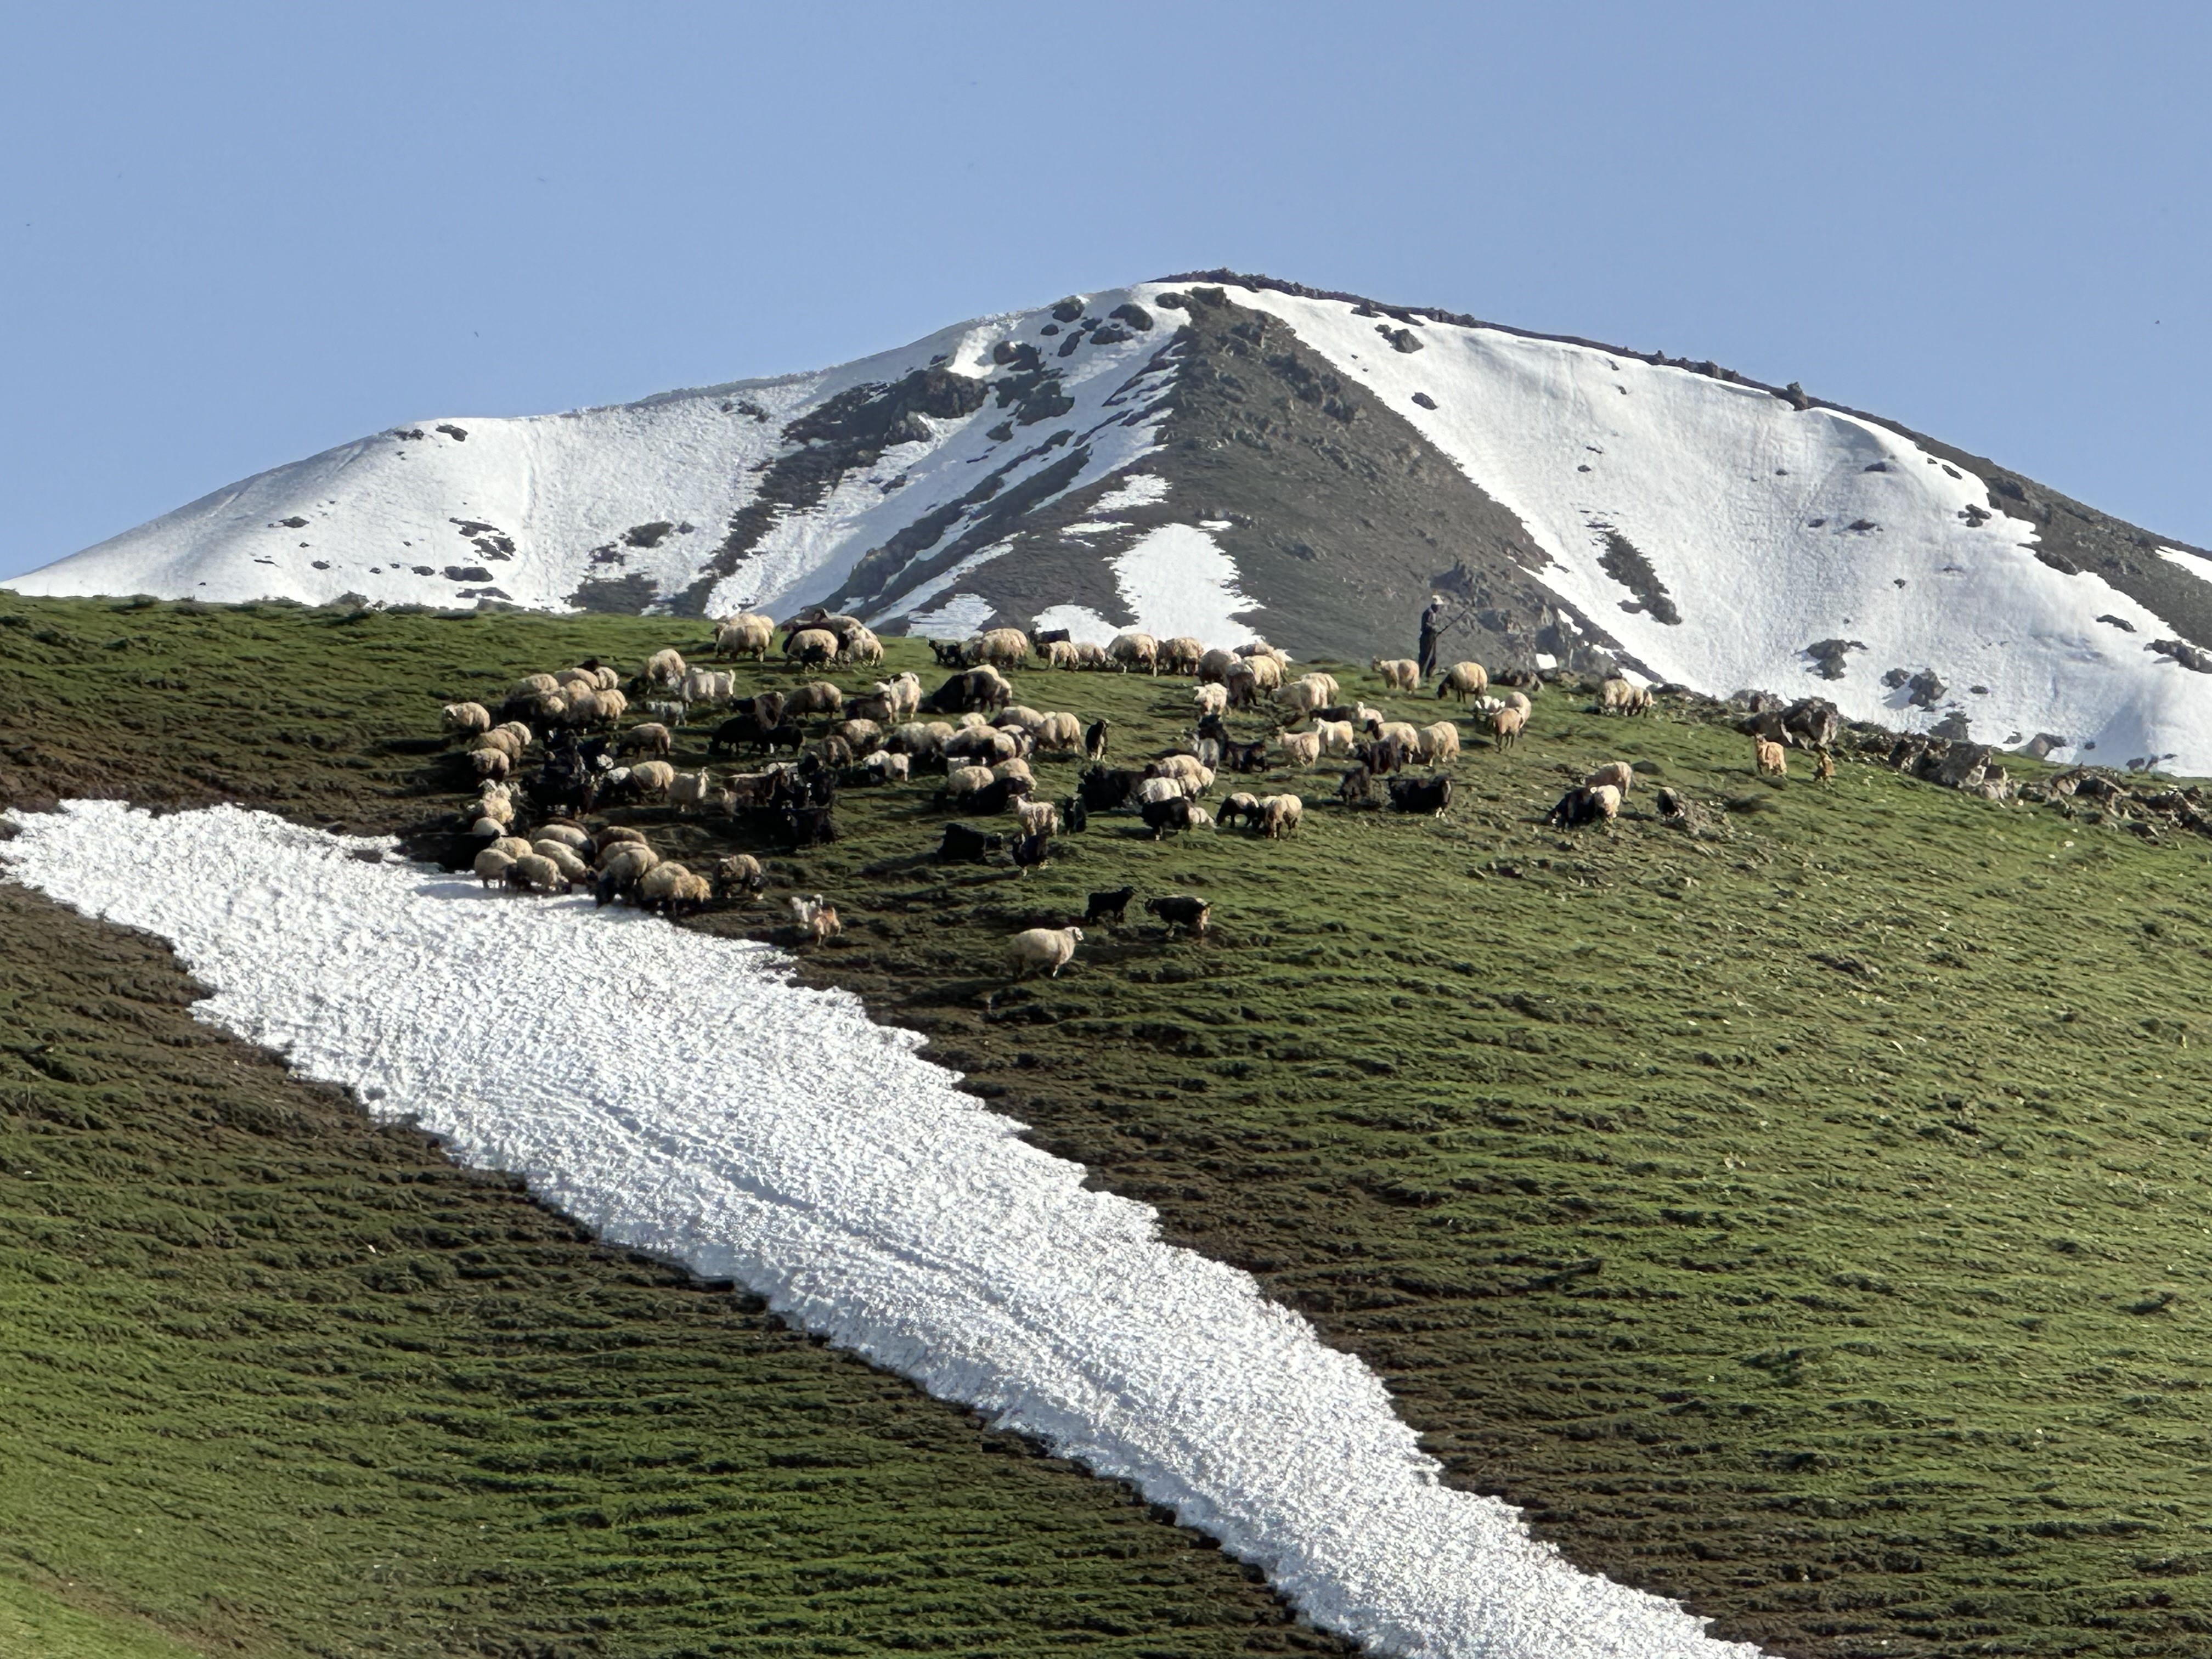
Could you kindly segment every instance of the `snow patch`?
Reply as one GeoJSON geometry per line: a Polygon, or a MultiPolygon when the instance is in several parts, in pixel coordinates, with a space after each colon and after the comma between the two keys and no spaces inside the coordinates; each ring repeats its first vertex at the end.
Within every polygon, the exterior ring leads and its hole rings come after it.
{"type": "Polygon", "coordinates": [[[1094,503],[1094,511],[1103,515],[1155,503],[1165,499],[1170,489],[1169,482],[1164,476],[1152,473],[1141,473],[1129,477],[1114,490],[1101,497],[1094,503]]]}
{"type": "Polygon", "coordinates": [[[1260,608],[1237,589],[1237,566],[1206,531],[1178,523],[1153,529],[1111,562],[1121,598],[1135,619],[1132,627],[1158,637],[1193,636],[1211,647],[1250,637],[1253,625],[1237,616],[1260,608]]]}
{"type": "Polygon", "coordinates": [[[1084,1187],[1085,1170],[1024,1143],[1018,1125],[958,1091],[956,1075],[916,1057],[917,1037],[872,1024],[857,999],[794,984],[781,954],[578,900],[522,900],[416,866],[361,860],[368,847],[230,807],[155,817],[113,802],[74,802],[58,814],[14,813],[0,860],[15,878],[92,915],[161,935],[211,994],[193,1014],[286,1056],[297,1073],[353,1087],[380,1118],[415,1118],[465,1164],[508,1171],[604,1237],[749,1286],[785,1317],[1141,1492],[1259,1567],[1316,1622],[1389,1654],[1494,1659],[1756,1659],[1752,1647],[1712,1640],[1680,1606],[1577,1571],[1529,1535],[1509,1505],[1446,1486],[1372,1373],[1263,1295],[1248,1275],[1160,1241],[1152,1210],[1084,1187]],[[631,994],[611,999],[573,994],[578,962],[631,994]],[[501,1017],[485,1019],[484,986],[498,985],[501,1017]]]}
{"type": "Polygon", "coordinates": [[[908,632],[915,636],[941,640],[964,640],[980,632],[988,625],[994,607],[989,600],[972,592],[956,593],[935,611],[910,618],[908,632]]]}
{"type": "Polygon", "coordinates": [[[870,627],[904,616],[909,616],[976,569],[1010,551],[1014,544],[1007,541],[995,544],[963,559],[948,570],[908,591],[896,605],[867,618],[870,627]]]}
{"type": "Polygon", "coordinates": [[[1108,645],[1122,629],[1091,608],[1069,603],[1047,608],[1035,615],[1033,626],[1038,633],[1065,629],[1073,642],[1108,645]]]}

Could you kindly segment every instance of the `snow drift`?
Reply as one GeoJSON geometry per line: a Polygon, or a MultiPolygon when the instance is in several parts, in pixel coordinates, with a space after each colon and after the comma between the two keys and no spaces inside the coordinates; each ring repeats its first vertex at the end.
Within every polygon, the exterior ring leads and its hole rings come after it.
{"type": "Polygon", "coordinates": [[[1749,1659],[1753,1649],[1711,1640],[1680,1606],[1579,1571],[1529,1537],[1509,1506],[1444,1486],[1371,1372],[1262,1296],[1248,1275],[1160,1242],[1148,1207],[1084,1188],[1081,1167],[1041,1153],[915,1054],[912,1037],[871,1024],[855,999],[793,985],[779,955],[576,901],[519,901],[263,815],[226,808],[161,817],[104,801],[17,816],[0,862],[15,878],[94,915],[161,935],[212,994],[198,1014],[285,1055],[298,1072],[352,1086],[377,1114],[416,1119],[465,1163],[520,1174],[541,1196],[609,1238],[749,1285],[794,1321],[1140,1490],[1264,1571],[1314,1622],[1395,1654],[1538,1659],[1749,1659]],[[576,996],[580,960],[626,994],[576,996]]]}

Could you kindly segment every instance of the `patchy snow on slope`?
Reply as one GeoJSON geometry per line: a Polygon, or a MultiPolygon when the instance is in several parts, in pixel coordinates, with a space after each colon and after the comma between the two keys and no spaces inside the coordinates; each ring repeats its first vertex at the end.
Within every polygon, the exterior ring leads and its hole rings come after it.
{"type": "Polygon", "coordinates": [[[915,636],[939,640],[964,640],[979,634],[988,625],[994,609],[991,600],[973,592],[955,593],[934,611],[913,617],[908,630],[915,636]]]}
{"type": "Polygon", "coordinates": [[[1170,489],[1169,482],[1164,477],[1153,473],[1139,473],[1129,477],[1113,490],[1100,497],[1093,505],[1093,510],[1102,516],[1158,502],[1165,499],[1170,489]]]}
{"type": "Polygon", "coordinates": [[[1133,627],[1161,638],[1188,635],[1211,647],[1226,647],[1253,636],[1253,623],[1238,618],[1259,609],[1237,586],[1238,573],[1235,562],[1206,531],[1188,525],[1170,524],[1149,532],[1111,562],[1121,601],[1133,617],[1133,627]]]}
{"type": "Polygon", "coordinates": [[[1051,606],[1036,613],[1033,623],[1039,633],[1065,630],[1073,642],[1107,645],[1123,629],[1090,607],[1070,603],[1051,606]]]}
{"type": "Polygon", "coordinates": [[[2014,744],[2045,730],[2106,755],[2179,754],[2186,770],[2212,774],[2212,681],[2143,649],[2143,641],[2175,630],[2092,573],[2065,574],[2034,557],[2033,526],[2001,514],[1984,483],[1877,424],[1826,408],[1801,411],[1762,390],[1591,348],[1427,320],[1409,327],[1423,349],[1401,353],[1385,337],[1399,322],[1356,316],[1350,304],[1237,288],[1231,298],[1280,318],[1309,345],[1370,387],[1519,519],[1551,565],[1543,580],[1619,639],[1656,677],[1723,696],[1744,688],[1830,696],[1850,716],[1922,729],[1962,713],[1976,740],[2014,744]],[[1933,670],[1954,692],[1932,709],[1911,706],[1909,690],[1881,684],[1890,670],[1933,670]],[[1821,678],[1807,647],[1842,641],[1843,678],[1821,678]],[[2136,625],[2135,639],[2096,620],[2112,613],[2136,625]]]}
{"type": "Polygon", "coordinates": [[[211,994],[194,1015],[283,1054],[302,1075],[351,1086],[380,1117],[416,1121],[465,1164],[519,1174],[539,1196],[617,1244],[653,1251],[756,1290],[783,1316],[1143,1492],[1261,1570],[1316,1622],[1389,1654],[1522,1659],[1754,1659],[1752,1648],[1713,1641],[1680,1606],[1574,1570],[1501,1502],[1447,1487],[1371,1372],[1262,1294],[1249,1275],[1160,1241],[1153,1211],[1084,1186],[1085,1170],[1024,1144],[1018,1126],[955,1089],[956,1075],[916,1057],[917,1038],[872,1024],[857,999],[797,986],[779,954],[576,900],[523,900],[415,866],[361,860],[368,847],[228,807],[156,817],[103,801],[11,817],[0,869],[85,913],[163,936],[211,994]],[[597,1000],[574,994],[578,963],[630,994],[597,1000]],[[486,1018],[485,986],[499,986],[498,1018],[486,1018]]]}
{"type": "MultiPolygon", "coordinates": [[[[714,586],[708,609],[717,614],[755,605],[782,611],[827,597],[862,556],[926,514],[960,500],[986,471],[1010,463],[1002,484],[1012,487],[1055,463],[1066,451],[1042,446],[1061,429],[1090,449],[1086,465],[1057,495],[1096,484],[1152,453],[1172,371],[1152,372],[1141,392],[1129,390],[1172,331],[1082,343],[1064,360],[1040,310],[960,324],[902,347],[825,371],[661,394],[634,404],[532,417],[428,420],[392,429],[258,475],[4,585],[25,594],[142,593],[228,602],[282,597],[319,605],[355,593],[374,603],[467,606],[485,599],[554,611],[569,609],[586,583],[630,583],[628,606],[689,586],[723,539],[733,514],[757,499],[763,467],[799,447],[781,438],[787,424],[854,387],[888,384],[934,365],[982,380],[1008,373],[992,356],[1001,341],[1037,345],[1073,407],[1001,441],[988,435],[1006,417],[992,398],[973,416],[919,422],[930,435],[884,450],[876,464],[839,477],[817,504],[777,516],[733,574],[714,586]]],[[[1092,295],[1102,313],[1124,301],[1131,289],[1092,295]]]]}
{"type": "MultiPolygon", "coordinates": [[[[912,616],[976,569],[1000,557],[1012,550],[1012,544],[1009,541],[995,544],[963,559],[938,577],[933,578],[910,589],[892,606],[866,617],[867,625],[877,629],[891,621],[912,616]]],[[[913,631],[922,632],[918,626],[913,631]]]]}

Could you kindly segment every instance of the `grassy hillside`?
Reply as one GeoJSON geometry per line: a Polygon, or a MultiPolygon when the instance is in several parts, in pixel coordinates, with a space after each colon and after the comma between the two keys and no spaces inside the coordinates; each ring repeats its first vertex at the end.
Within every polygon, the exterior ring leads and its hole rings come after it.
{"type": "MultiPolygon", "coordinates": [[[[808,971],[858,991],[1105,1185],[1157,1204],[1171,1236],[1241,1264],[1382,1372],[1457,1480],[1514,1498],[1577,1561],[1688,1599],[1732,1632],[1800,1655],[2212,1654],[2205,1293],[2212,921],[2203,843],[2149,844],[2115,823],[1974,800],[1851,762],[1832,784],[1756,781],[1746,741],[1684,708],[1622,724],[1554,688],[1517,753],[1469,749],[1445,820],[1343,814],[1316,775],[1304,830],[1283,845],[1205,833],[1157,845],[1103,817],[1042,872],[936,866],[928,787],[846,793],[841,843],[774,865],[778,883],[832,895],[847,929],[808,971]],[[1080,914],[1085,892],[1123,884],[1213,898],[1215,935],[1188,944],[1139,925],[1094,934],[1060,981],[1010,987],[997,966],[1007,932],[1080,914]],[[1717,811],[1723,833],[1696,840],[1652,818],[1644,791],[1612,830],[1565,836],[1535,822],[1571,776],[1623,757],[1717,811]]],[[[308,818],[397,824],[436,807],[453,763],[389,742],[431,737],[437,702],[580,655],[690,644],[687,623],[108,611],[0,599],[2,787],[204,799],[224,785],[308,818]],[[146,680],[174,678],[225,717],[185,722],[146,680]],[[127,715],[146,728],[125,744],[100,735],[127,715]]],[[[1113,717],[1119,758],[1164,744],[1186,720],[1186,684],[1028,673],[1025,702],[1113,717]]],[[[677,853],[744,838],[647,810],[629,816],[677,853]]],[[[711,912],[696,926],[776,938],[774,908],[711,912]]]]}

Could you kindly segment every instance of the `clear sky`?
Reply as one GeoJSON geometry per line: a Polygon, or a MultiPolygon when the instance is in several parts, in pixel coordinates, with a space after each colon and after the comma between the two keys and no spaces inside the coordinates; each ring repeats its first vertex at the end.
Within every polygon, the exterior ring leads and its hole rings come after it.
{"type": "Polygon", "coordinates": [[[0,576],[43,563],[262,469],[407,419],[543,411],[846,360],[977,314],[1195,267],[1231,267],[1721,363],[1897,418],[2160,532],[2211,545],[2212,10],[2197,4],[1459,4],[791,5],[115,5],[21,2],[0,11],[0,576]]]}

